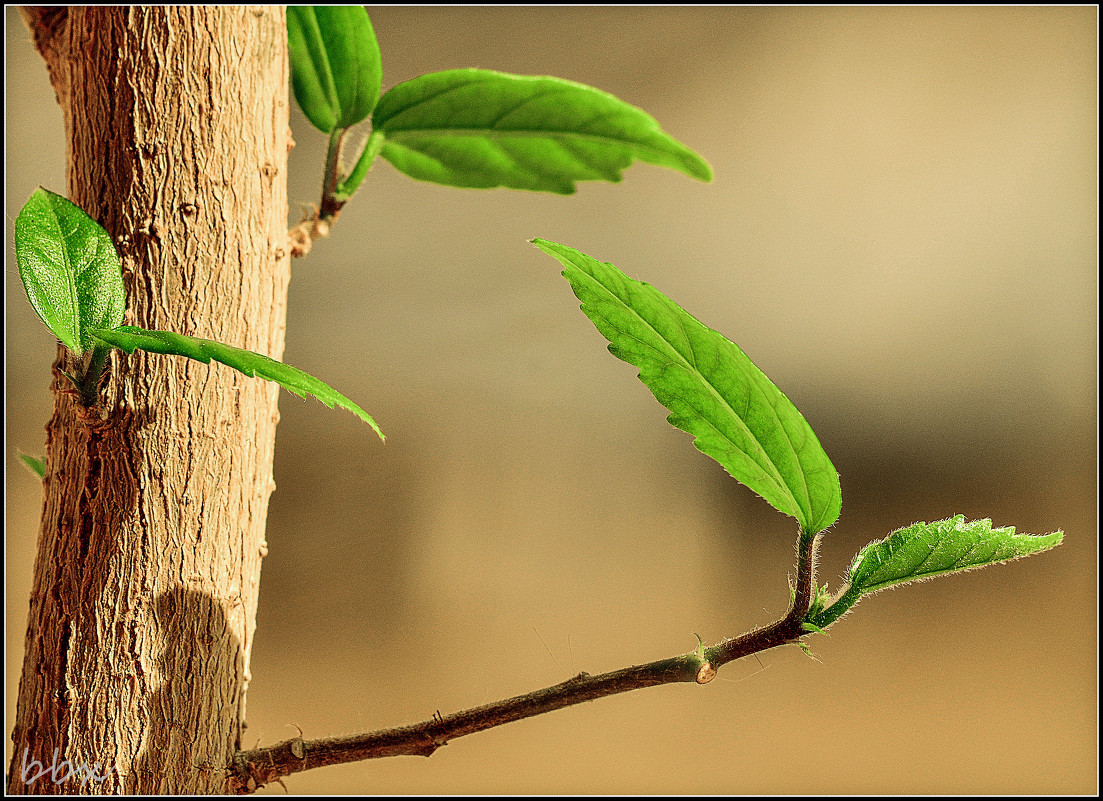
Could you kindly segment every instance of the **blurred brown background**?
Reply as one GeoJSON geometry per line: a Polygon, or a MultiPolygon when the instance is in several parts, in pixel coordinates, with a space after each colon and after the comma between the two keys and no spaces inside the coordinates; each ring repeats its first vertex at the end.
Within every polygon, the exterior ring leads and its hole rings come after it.
{"type": "MultiPolygon", "coordinates": [[[[1065,546],[1029,560],[879,595],[812,644],[818,663],[789,647],[727,666],[713,684],[641,690],[455,741],[430,759],[391,759],[315,771],[288,780],[292,793],[1092,793],[1096,786],[1097,299],[1096,18],[1095,8],[391,8],[369,9],[384,53],[384,89],[424,72],[464,66],[560,76],[600,87],[654,114],[666,130],[707,157],[717,174],[711,186],[644,164],[629,169],[622,185],[585,183],[574,197],[452,189],[410,181],[381,160],[329,239],[295,265],[285,357],[363,404],[389,435],[384,446],[353,416],[284,394],[249,708],[249,744],[407,724],[554,683],[580,670],[598,672],[679,653],[771,620],[785,610],[794,526],[698,452],[582,315],[556,263],[525,242],[536,235],[569,244],[653,284],[742,347],[807,416],[843,478],[844,513],[824,544],[821,576],[833,586],[860,545],[903,525],[962,513],[1037,534],[1064,528],[1065,546]]],[[[7,703],[15,697],[41,488],[16,462],[15,448],[41,455],[54,344],[23,297],[10,245],[13,216],[37,184],[65,191],[61,116],[25,28],[7,8],[7,703]]],[[[296,111],[290,179],[293,204],[317,201],[325,141],[296,111]]]]}

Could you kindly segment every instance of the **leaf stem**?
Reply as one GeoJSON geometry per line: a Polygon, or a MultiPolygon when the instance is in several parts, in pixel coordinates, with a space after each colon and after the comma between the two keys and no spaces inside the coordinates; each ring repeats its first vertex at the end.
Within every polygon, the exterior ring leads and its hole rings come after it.
{"type": "Polygon", "coordinates": [[[860,598],[862,594],[860,589],[848,583],[833,601],[807,622],[820,629],[825,629],[846,614],[860,598]]]}
{"type": "Polygon", "coordinates": [[[820,534],[808,535],[802,531],[798,537],[797,550],[797,571],[790,608],[783,618],[763,628],[754,630],[706,649],[703,656],[714,671],[728,662],[756,652],[781,645],[797,642],[808,633],[803,626],[804,618],[811,606],[814,591],[816,563],[820,534]]]}
{"type": "Polygon", "coordinates": [[[354,167],[348,175],[342,176],[341,151],[350,128],[334,128],[330,135],[323,180],[321,201],[320,206],[289,230],[290,253],[294,258],[308,255],[314,241],[329,235],[331,227],[348,201],[362,182],[374,160],[382,148],[384,138],[382,132],[373,132],[369,137],[354,167]]]}
{"type": "Polygon", "coordinates": [[[340,151],[349,128],[335,128],[331,133],[328,146],[322,190],[321,206],[319,212],[321,219],[328,223],[336,219],[340,212],[343,202],[338,201],[336,195],[341,170],[340,151]]]}
{"type": "Polygon", "coordinates": [[[271,782],[294,773],[329,765],[349,763],[374,758],[404,755],[429,756],[452,739],[588,701],[646,687],[675,683],[709,683],[716,675],[717,668],[735,659],[784,644],[796,643],[808,633],[801,624],[813,597],[815,566],[819,535],[807,536],[802,532],[798,540],[797,575],[791,607],[782,620],[711,647],[674,657],[596,675],[583,672],[554,686],[446,716],[437,714],[422,723],[361,734],[307,741],[299,737],[267,747],[238,752],[229,768],[231,791],[248,794],[271,782]]]}
{"type": "Polygon", "coordinates": [[[94,405],[98,398],[98,385],[111,347],[97,344],[92,349],[88,364],[80,378],[78,386],[81,396],[88,407],[94,405]]]}

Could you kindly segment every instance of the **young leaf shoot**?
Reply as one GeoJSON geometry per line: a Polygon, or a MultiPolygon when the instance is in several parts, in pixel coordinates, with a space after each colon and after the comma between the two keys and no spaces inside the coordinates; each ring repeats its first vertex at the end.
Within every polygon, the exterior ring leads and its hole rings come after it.
{"type": "Polygon", "coordinates": [[[966,522],[962,514],[949,519],[930,523],[920,522],[893,532],[883,540],[872,542],[861,550],[848,570],[847,585],[832,603],[813,606],[806,621],[818,629],[826,628],[841,617],[864,596],[901,584],[974,569],[1020,558],[1056,547],[1063,541],[1063,531],[1042,535],[1016,534],[1014,527],[992,528],[990,518],[966,522]]]}
{"type": "Polygon", "coordinates": [[[111,238],[101,226],[81,209],[62,196],[39,187],[35,190],[18,215],[15,226],[15,244],[18,267],[29,301],[43,323],[73,354],[80,355],[96,346],[90,330],[94,328],[112,328],[122,323],[125,305],[120,261],[111,238]]]}

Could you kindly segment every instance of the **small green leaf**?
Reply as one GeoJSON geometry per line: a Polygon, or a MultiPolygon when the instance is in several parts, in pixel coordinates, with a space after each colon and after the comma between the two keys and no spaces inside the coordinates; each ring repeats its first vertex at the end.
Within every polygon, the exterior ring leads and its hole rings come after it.
{"type": "Polygon", "coordinates": [[[949,519],[930,523],[920,522],[893,532],[883,540],[872,542],[860,551],[848,571],[848,585],[835,601],[825,609],[813,609],[809,622],[823,628],[836,621],[864,596],[901,584],[974,569],[1020,558],[1056,547],[1064,539],[1061,531],[1045,535],[1016,534],[1014,527],[992,528],[990,518],[967,522],[962,514],[949,519]]]}
{"type": "Polygon", "coordinates": [[[836,522],[842,505],[838,475],[808,423],[794,406],[734,343],[699,322],[651,286],[627,277],[611,264],[601,263],[567,246],[536,238],[533,243],[567,267],[563,274],[571,284],[584,312],[608,341],[611,354],[639,368],[639,378],[670,411],[669,423],[695,436],[695,447],[718,461],[734,478],[756,492],[777,509],[798,519],[804,536],[812,536],[836,522]]]}
{"type": "Polygon", "coordinates": [[[300,397],[310,393],[330,408],[337,406],[350,410],[373,428],[380,438],[384,436],[374,421],[362,408],[321,381],[300,370],[260,354],[209,340],[162,331],[147,330],[130,326],[121,326],[111,330],[99,329],[93,331],[96,337],[106,343],[132,353],[138,349],[156,353],[185,356],[208,364],[213,360],[231,367],[251,377],[258,377],[274,382],[300,397]]]}
{"type": "Polygon", "coordinates": [[[45,463],[44,459],[40,459],[18,451],[18,455],[23,464],[40,479],[44,478],[45,472],[45,463]]]}
{"type": "Polygon", "coordinates": [[[573,194],[576,180],[621,181],[621,171],[631,165],[634,159],[679,170],[699,180],[711,181],[712,169],[699,155],[662,131],[657,121],[645,112],[595,88],[554,77],[520,76],[479,69],[462,69],[427,74],[396,86],[383,95],[373,114],[373,129],[386,135],[381,155],[404,173],[416,179],[465,188],[502,187],[573,194]]]}
{"type": "Polygon", "coordinates": [[[806,631],[812,633],[812,632],[826,635],[826,631],[814,624],[809,622],[807,620],[802,623],[802,628],[806,631]]]}
{"type": "Polygon", "coordinates": [[[952,518],[932,523],[917,523],[894,532],[883,540],[867,545],[860,553],[849,571],[848,580],[866,595],[898,584],[1007,561],[1054,547],[1063,540],[1062,531],[1040,536],[1016,534],[1013,526],[993,529],[990,518],[967,522],[962,514],[952,518]]]}
{"type": "Polygon", "coordinates": [[[121,264],[110,236],[100,225],[77,206],[65,198],[40,187],[31,196],[20,212],[15,224],[15,242],[18,267],[30,303],[42,321],[58,339],[76,354],[82,354],[95,345],[89,329],[116,326],[123,320],[125,298],[121,274],[121,264]]]}
{"type": "Polygon", "coordinates": [[[363,6],[288,6],[287,22],[292,84],[296,100],[311,123],[325,133],[354,125],[368,118],[379,98],[382,73],[380,50],[366,10],[363,6]]]}

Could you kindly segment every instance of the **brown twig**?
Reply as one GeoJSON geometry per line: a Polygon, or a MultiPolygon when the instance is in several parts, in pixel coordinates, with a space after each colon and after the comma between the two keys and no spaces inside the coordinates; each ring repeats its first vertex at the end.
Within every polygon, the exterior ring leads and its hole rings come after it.
{"type": "Polygon", "coordinates": [[[45,62],[50,81],[55,93],[56,100],[62,110],[67,133],[69,129],[70,104],[69,99],[70,90],[67,72],[62,68],[63,51],[66,47],[66,33],[69,19],[67,6],[40,7],[36,6],[19,6],[19,13],[30,32],[36,49],[45,62]]]}
{"type": "Polygon", "coordinates": [[[717,669],[732,660],[777,646],[799,642],[804,635],[803,620],[813,597],[816,553],[819,538],[801,536],[798,543],[798,563],[792,603],[786,615],[774,623],[708,648],[700,648],[695,652],[593,676],[584,672],[566,681],[541,690],[445,716],[436,713],[430,720],[413,725],[348,736],[306,741],[301,736],[267,747],[238,752],[230,768],[229,790],[241,794],[250,793],[285,776],[323,766],[348,763],[375,758],[404,755],[429,756],[452,739],[588,701],[646,687],[683,682],[709,683],[716,675],[717,669]]]}

